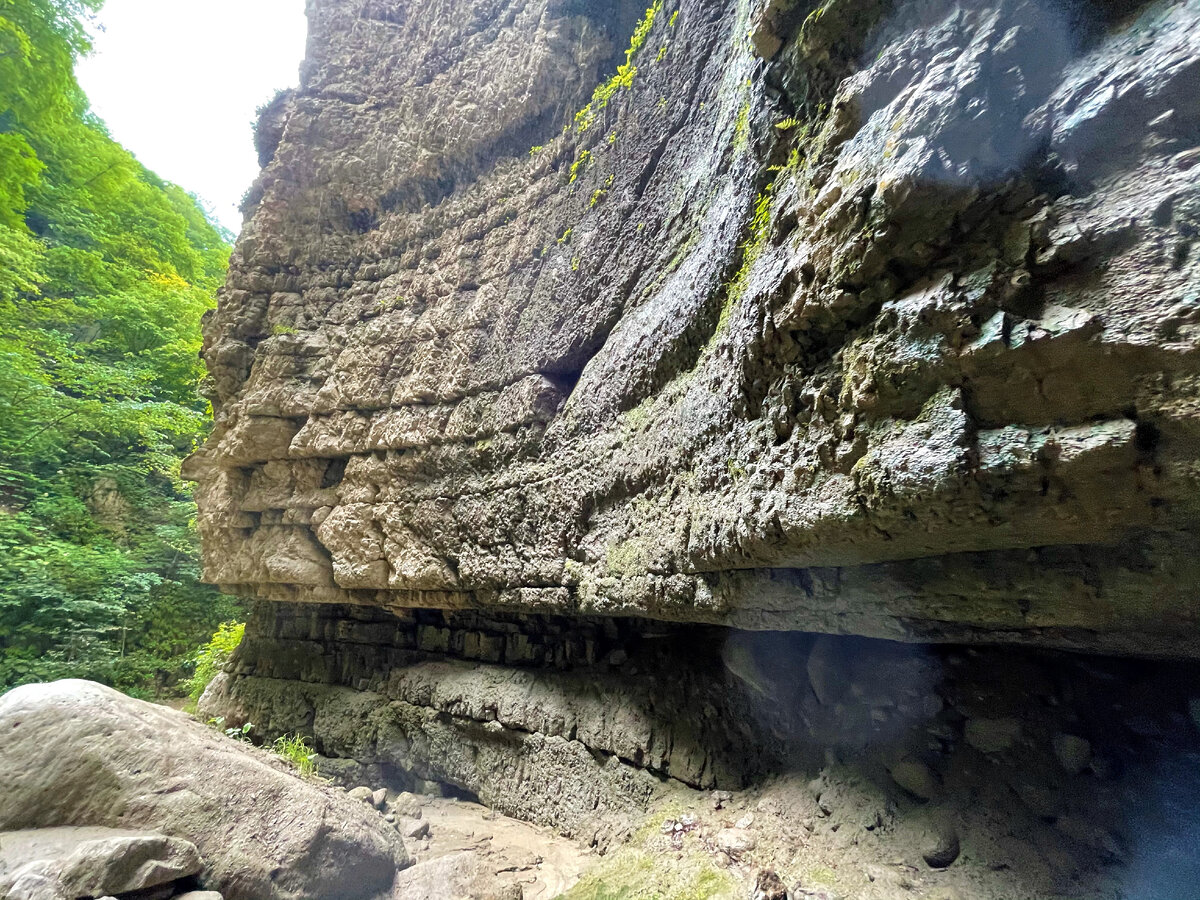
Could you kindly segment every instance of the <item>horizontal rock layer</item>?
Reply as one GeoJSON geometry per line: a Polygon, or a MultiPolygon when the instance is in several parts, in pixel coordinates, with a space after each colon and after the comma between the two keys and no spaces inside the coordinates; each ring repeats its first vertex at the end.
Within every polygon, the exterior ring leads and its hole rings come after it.
{"type": "Polygon", "coordinates": [[[395,0],[315,0],[301,88],[268,108],[258,134],[263,162],[227,284],[204,339],[218,424],[186,472],[197,480],[208,579],[274,601],[516,611],[561,616],[621,616],[925,640],[1013,641],[1148,654],[1196,655],[1198,327],[1200,320],[1200,10],[1195,3],[1073,3],[832,0],[819,7],[783,0],[663,0],[646,12],[623,0],[450,0],[426,8],[395,0]]]}
{"type": "MultiPolygon", "coordinates": [[[[313,740],[325,776],[395,788],[465,792],[500,812],[536,821],[604,848],[640,826],[653,803],[711,806],[708,790],[770,793],[788,783],[810,786],[790,796],[780,816],[815,846],[855,847],[870,861],[902,858],[905,834],[931,816],[953,825],[974,881],[971,895],[1021,898],[1175,896],[1161,890],[1194,871],[1200,788],[1200,681],[1192,664],[1115,660],[1012,648],[969,648],[653,623],[642,619],[559,619],[421,610],[400,617],[361,607],[266,605],[251,622],[233,665],[202,699],[202,710],[233,722],[252,721],[257,736],[300,732],[313,740]]],[[[894,887],[865,897],[901,895],[894,887]]]]}

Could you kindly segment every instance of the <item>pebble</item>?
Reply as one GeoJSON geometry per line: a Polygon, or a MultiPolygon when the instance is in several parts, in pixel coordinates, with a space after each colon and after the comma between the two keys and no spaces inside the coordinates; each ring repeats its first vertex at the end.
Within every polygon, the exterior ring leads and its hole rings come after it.
{"type": "Polygon", "coordinates": [[[710,794],[714,810],[720,810],[727,803],[733,799],[732,793],[728,791],[716,790],[710,794]]]}
{"type": "Polygon", "coordinates": [[[1054,752],[1061,766],[1066,773],[1073,776],[1079,774],[1085,770],[1091,761],[1092,754],[1090,742],[1083,738],[1068,734],[1059,734],[1054,737],[1052,741],[1054,752]]]}
{"type": "Polygon", "coordinates": [[[788,900],[788,892],[786,886],[776,872],[772,870],[763,870],[758,873],[752,895],[752,900],[788,900]]]}
{"type": "Polygon", "coordinates": [[[741,828],[726,828],[721,830],[716,834],[715,843],[719,849],[731,855],[736,855],[747,852],[755,848],[757,842],[753,833],[741,828]]]}
{"type": "Polygon", "coordinates": [[[1021,726],[1017,719],[1009,717],[992,719],[984,718],[975,718],[968,721],[965,728],[965,741],[972,747],[982,753],[999,753],[1010,749],[1021,735],[1021,726]]]}
{"type": "Polygon", "coordinates": [[[831,792],[826,791],[817,798],[818,809],[822,815],[827,817],[832,815],[835,809],[831,792]]]}
{"type": "Polygon", "coordinates": [[[423,820],[413,819],[402,817],[396,821],[396,828],[404,837],[416,840],[429,835],[429,823],[423,820]]]}
{"type": "Polygon", "coordinates": [[[373,798],[373,790],[365,786],[360,786],[354,788],[347,792],[347,796],[352,799],[361,801],[373,805],[372,796],[373,798]]]}
{"type": "Polygon", "coordinates": [[[950,866],[958,857],[960,853],[960,843],[958,835],[955,829],[945,824],[937,830],[936,844],[922,854],[924,860],[931,868],[940,869],[950,866]]]}
{"type": "Polygon", "coordinates": [[[919,760],[906,757],[894,765],[891,770],[892,779],[903,789],[910,794],[922,800],[929,800],[937,794],[939,786],[937,778],[931,769],[919,760]]]}
{"type": "Polygon", "coordinates": [[[372,792],[371,797],[371,804],[377,809],[383,809],[387,799],[387,791],[383,787],[372,792]]]}

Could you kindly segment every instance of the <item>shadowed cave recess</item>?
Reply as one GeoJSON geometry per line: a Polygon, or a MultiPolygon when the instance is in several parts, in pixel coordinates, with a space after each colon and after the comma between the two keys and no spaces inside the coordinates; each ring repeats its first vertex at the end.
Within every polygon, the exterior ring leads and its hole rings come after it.
{"type": "Polygon", "coordinates": [[[964,896],[1192,897],[1200,830],[1197,462],[1200,313],[1200,4],[1188,2],[675,0],[657,2],[314,0],[301,86],[266,109],[258,133],[262,173],[246,199],[246,223],[204,345],[217,426],[185,470],[196,481],[207,579],[256,600],[244,644],[202,702],[207,713],[311,737],[331,774],[406,788],[456,791],[606,849],[618,845],[670,791],[750,792],[785,833],[886,852],[907,830],[954,831],[954,854],[974,865],[964,896]]]}

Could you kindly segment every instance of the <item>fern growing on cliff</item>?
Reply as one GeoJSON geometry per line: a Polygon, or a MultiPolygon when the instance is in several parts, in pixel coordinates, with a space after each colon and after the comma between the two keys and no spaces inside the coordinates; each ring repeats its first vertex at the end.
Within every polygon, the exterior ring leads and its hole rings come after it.
{"type": "Polygon", "coordinates": [[[575,116],[575,126],[580,133],[587,131],[595,122],[599,114],[620,90],[631,88],[638,70],[633,61],[643,46],[663,5],[662,0],[655,0],[638,23],[631,38],[630,46],[626,51],[624,63],[619,65],[615,74],[596,88],[591,99],[575,116]]]}

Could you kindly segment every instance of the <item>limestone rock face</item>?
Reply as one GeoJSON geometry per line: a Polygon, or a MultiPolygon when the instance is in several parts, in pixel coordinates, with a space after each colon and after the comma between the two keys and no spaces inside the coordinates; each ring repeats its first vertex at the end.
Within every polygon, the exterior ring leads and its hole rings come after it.
{"type": "Polygon", "coordinates": [[[618,0],[450,0],[429,6],[394,0],[314,0],[301,88],[270,108],[259,148],[266,166],[252,193],[228,282],[204,335],[217,428],[187,470],[197,480],[208,579],[269,600],[633,617],[921,640],[985,639],[1126,652],[1195,655],[1200,316],[1200,8],[1193,2],[1089,3],[832,0],[819,7],[787,0],[665,0],[650,7],[618,0]]]}
{"type": "MultiPolygon", "coordinates": [[[[134,841],[121,860],[130,867],[110,874],[130,874],[144,858],[150,866],[148,886],[197,872],[195,850],[203,859],[202,881],[231,900],[286,900],[309,897],[370,898],[390,889],[396,870],[408,861],[402,841],[375,811],[332,790],[301,781],[266,753],[253,752],[177,712],[133,699],[88,681],[64,681],[15,688],[0,700],[0,831],[77,826],[150,829],[169,836],[172,868],[152,865],[159,848],[134,841]]],[[[86,897],[117,890],[107,882],[84,884],[86,897]]]]}

